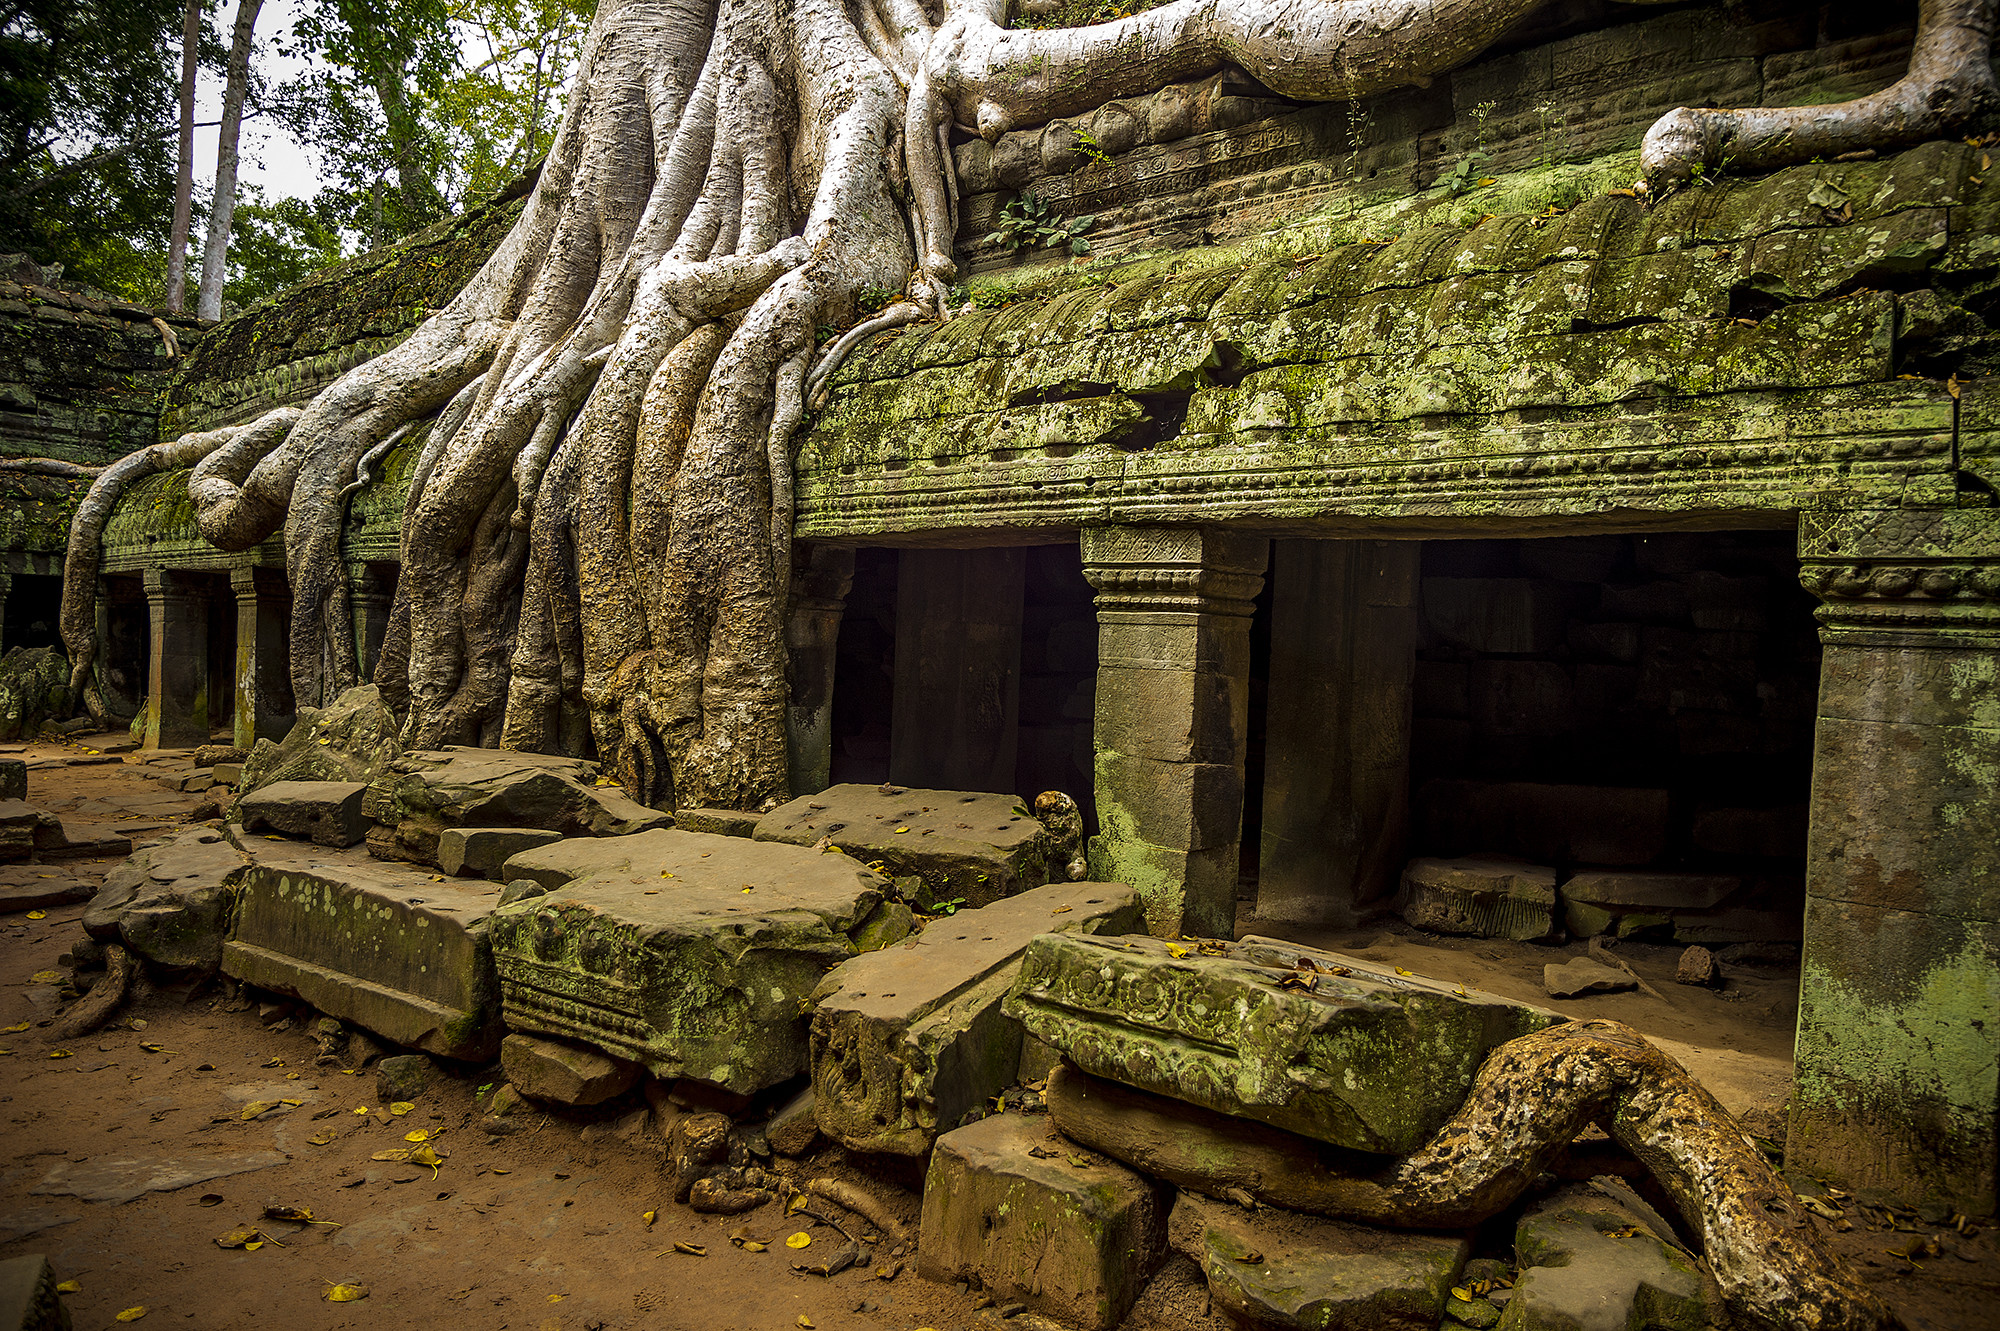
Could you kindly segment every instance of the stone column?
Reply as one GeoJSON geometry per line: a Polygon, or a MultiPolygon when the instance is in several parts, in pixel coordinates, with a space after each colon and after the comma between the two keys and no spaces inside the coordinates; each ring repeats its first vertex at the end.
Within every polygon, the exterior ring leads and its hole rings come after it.
{"type": "Polygon", "coordinates": [[[393,601],[393,581],[382,565],[374,563],[354,563],[349,566],[350,601],[356,656],[357,676],[362,683],[371,682],[383,639],[386,635],[393,601]]]}
{"type": "Polygon", "coordinates": [[[1149,929],[1156,935],[1234,937],[1248,712],[1250,620],[1268,557],[1268,540],[1199,526],[1086,527],[1081,536],[1084,573],[1096,592],[1099,644],[1094,737],[1096,802],[1102,831],[1089,850],[1092,877],[1130,883],[1146,902],[1149,929]]]}
{"type": "Polygon", "coordinates": [[[902,785],[1010,793],[1014,785],[1018,742],[1017,723],[1026,555],[1019,547],[963,550],[905,549],[899,556],[890,779],[902,785]]]}
{"type": "Polygon", "coordinates": [[[143,581],[150,614],[147,721],[144,748],[192,748],[210,742],[208,659],[208,590],[199,582],[156,567],[145,571],[143,581]]]}
{"type": "Polygon", "coordinates": [[[132,576],[100,577],[95,600],[95,637],[97,648],[92,668],[93,683],[104,711],[103,721],[110,726],[130,723],[144,704],[147,667],[145,637],[148,627],[148,614],[140,579],[132,576]]]}
{"type": "Polygon", "coordinates": [[[230,572],[237,610],[233,743],[246,750],[253,748],[258,737],[282,741],[295,719],[289,672],[290,593],[284,569],[237,567],[230,572]]]}
{"type": "Polygon", "coordinates": [[[1421,544],[1415,541],[1281,540],[1273,548],[1272,634],[1257,908],[1259,918],[1296,923],[1354,925],[1396,890],[1406,855],[1410,755],[1421,544]]]}
{"type": "Polygon", "coordinates": [[[791,793],[795,796],[823,791],[830,783],[832,743],[832,705],[838,637],[846,597],[852,585],[855,560],[853,549],[800,543],[794,555],[787,634],[790,699],[787,717],[788,764],[791,793]]]}
{"type": "Polygon", "coordinates": [[[1814,757],[1796,1078],[1787,1142],[1787,1167],[1912,1202],[1935,1201],[1969,1214],[1991,1214],[1996,1201],[1996,1115],[2000,1113],[2000,518],[1990,510],[1898,511],[1803,516],[1800,529],[1803,582],[1824,602],[1818,613],[1824,650],[1814,757]]]}

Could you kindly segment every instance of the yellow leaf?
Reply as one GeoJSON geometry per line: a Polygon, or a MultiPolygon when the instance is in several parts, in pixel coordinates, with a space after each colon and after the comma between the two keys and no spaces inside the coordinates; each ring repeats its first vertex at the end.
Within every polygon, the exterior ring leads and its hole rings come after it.
{"type": "Polygon", "coordinates": [[[115,1321],[127,1323],[136,1321],[146,1316],[149,1310],[146,1306],[140,1305],[123,1310],[115,1315],[115,1321]]]}
{"type": "Polygon", "coordinates": [[[1453,1287],[1450,1291],[1452,1297],[1468,1303],[1472,1301],[1473,1296],[1467,1289],[1460,1287],[1453,1287]]]}
{"type": "Polygon", "coordinates": [[[366,1299],[369,1294],[368,1286],[342,1283],[333,1285],[326,1295],[327,1301],[344,1303],[366,1299]]]}
{"type": "Polygon", "coordinates": [[[553,1293],[547,1296],[547,1301],[552,1304],[560,1302],[565,1297],[559,1293],[553,1293]]]}
{"type": "Polygon", "coordinates": [[[802,1231],[793,1234],[786,1239],[786,1247],[793,1249],[803,1249],[811,1244],[811,1236],[807,1233],[802,1231]]]}
{"type": "Polygon", "coordinates": [[[374,1152],[369,1159],[376,1161],[397,1162],[408,1162],[411,1152],[409,1148],[397,1148],[374,1152]]]}
{"type": "Polygon", "coordinates": [[[164,1052],[163,1048],[160,1044],[151,1042],[142,1042],[139,1047],[145,1052],[154,1053],[164,1052]]]}
{"type": "Polygon", "coordinates": [[[764,1242],[752,1240],[744,1240],[740,1246],[746,1251],[755,1252],[762,1252],[767,1250],[768,1244],[764,1242]]]}
{"type": "Polygon", "coordinates": [[[370,1112],[368,1106],[358,1106],[353,1112],[357,1115],[366,1115],[370,1112]]]}
{"type": "Polygon", "coordinates": [[[8,1049],[0,1048],[0,1056],[13,1056],[14,1051],[8,1049]]]}
{"type": "Polygon", "coordinates": [[[63,1049],[56,1049],[49,1052],[48,1058],[53,1059],[59,1059],[71,1057],[72,1055],[70,1051],[63,1049]]]}
{"type": "Polygon", "coordinates": [[[287,1080],[297,1080],[301,1079],[301,1074],[297,1072],[291,1072],[287,1074],[287,1080]]]}
{"type": "Polygon", "coordinates": [[[642,1220],[649,1227],[655,1223],[657,1218],[657,1210],[648,1210],[642,1214],[642,1220]]]}
{"type": "Polygon", "coordinates": [[[802,1314],[797,1319],[797,1325],[807,1331],[813,1331],[814,1323],[806,1316],[802,1314]]]}
{"type": "Polygon", "coordinates": [[[16,1033],[29,1029],[31,1022],[23,1021],[4,1028],[0,1028],[5,1033],[16,1033]]]}
{"type": "Polygon", "coordinates": [[[33,910],[26,913],[26,918],[32,920],[38,920],[45,919],[47,915],[46,911],[38,910],[33,910]]]}
{"type": "Polygon", "coordinates": [[[238,1249],[245,1248],[253,1242],[261,1242],[262,1236],[261,1231],[253,1227],[241,1227],[218,1237],[214,1241],[217,1246],[226,1249],[238,1249]]]}
{"type": "Polygon", "coordinates": [[[331,1144],[336,1138],[336,1134],[330,1129],[325,1129],[308,1138],[308,1143],[320,1146],[331,1144]]]}
{"type": "Polygon", "coordinates": [[[266,1068],[278,1068],[284,1066],[284,1059],[274,1056],[259,1066],[266,1068]]]}
{"type": "Polygon", "coordinates": [[[416,1106],[410,1102],[394,1102],[389,1107],[389,1112],[395,1116],[402,1116],[413,1110],[416,1106]]]}
{"type": "Polygon", "coordinates": [[[406,1134],[404,1140],[414,1143],[422,1143],[428,1141],[431,1135],[428,1130],[418,1129],[406,1134]]]}
{"type": "Polygon", "coordinates": [[[56,1287],[57,1293],[76,1293],[81,1292],[81,1285],[76,1279],[61,1281],[56,1287]]]}
{"type": "Polygon", "coordinates": [[[1395,973],[1400,976],[1412,977],[1415,973],[1399,966],[1394,968],[1395,973]]]}
{"type": "Polygon", "coordinates": [[[51,984],[60,983],[62,977],[58,971],[50,969],[35,972],[30,977],[31,982],[51,984]]]}
{"type": "Polygon", "coordinates": [[[674,1252],[701,1257],[707,1256],[707,1250],[705,1246],[678,1241],[673,1244],[674,1252]]]}
{"type": "Polygon", "coordinates": [[[1188,955],[1188,949],[1172,942],[1164,944],[1170,956],[1178,959],[1188,955]]]}
{"type": "Polygon", "coordinates": [[[242,1121],[249,1121],[268,1111],[280,1107],[281,1101],[252,1101],[244,1106],[240,1116],[242,1121]]]}
{"type": "Polygon", "coordinates": [[[257,1239],[246,1242],[242,1246],[245,1251],[254,1251],[260,1249],[264,1244],[263,1239],[257,1239]]]}
{"type": "Polygon", "coordinates": [[[893,830],[897,834],[904,834],[909,832],[909,827],[905,826],[900,826],[893,830]]]}

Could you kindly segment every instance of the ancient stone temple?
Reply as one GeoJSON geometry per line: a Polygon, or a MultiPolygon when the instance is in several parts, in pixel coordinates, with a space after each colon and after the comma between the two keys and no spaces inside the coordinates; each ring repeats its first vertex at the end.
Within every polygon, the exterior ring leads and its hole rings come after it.
{"type": "MultiPolygon", "coordinates": [[[[1802,970],[1787,1166],[1854,1187],[1990,1215],[2000,1181],[2000,341],[2000,182],[1989,141],[1942,140],[1751,176],[1726,171],[1662,198],[1634,191],[1638,138],[1674,105],[1832,102],[1888,84],[1910,58],[1901,13],[1705,5],[1669,11],[1559,5],[1481,58],[1421,89],[1309,107],[1229,73],[954,149],[966,312],[871,338],[836,373],[798,448],[789,660],[791,808],[683,816],[680,826],[789,844],[757,881],[798,956],[834,956],[872,928],[908,837],[952,832],[879,809],[880,836],[810,884],[782,865],[835,833],[814,795],[831,787],[1073,795],[1085,832],[1083,886],[1129,884],[1148,933],[1172,943],[1354,923],[1394,912],[1439,933],[1799,946],[1802,970]],[[1086,226],[1087,258],[1007,241],[1023,194],[1086,226]]],[[[99,706],[154,748],[283,740],[294,724],[283,538],[227,555],[200,538],[182,470],[132,485],[105,530],[97,594],[99,706]]],[[[142,429],[77,395],[70,458],[88,462],[303,399],[441,306],[507,232],[517,194],[183,339],[172,373],[142,380],[111,342],[64,354],[145,401],[142,429]]],[[[659,873],[553,857],[528,877],[562,886],[493,928],[506,1021],[545,1036],[619,1030],[608,1050],[660,1070],[669,1016],[579,989],[551,998],[513,980],[600,930],[706,930],[640,898],[659,873]]],[[[390,622],[400,523],[422,432],[398,441],[340,498],[357,672],[367,679],[390,622]]],[[[814,1027],[878,1058],[899,1039],[937,1062],[850,1134],[869,1149],[928,1150],[948,1060],[913,1009],[889,1037],[863,1031],[854,980],[814,1027]]],[[[442,794],[433,807],[366,805],[367,845],[391,860],[479,853],[442,794]]],[[[17,581],[54,572],[43,505],[75,504],[81,481],[12,479],[7,567],[17,581]]],[[[705,1048],[688,1066],[748,1095],[802,1071],[804,1043],[705,1048]]],[[[1062,878],[1057,851],[1036,842],[1034,870],[999,892],[981,860],[916,904],[972,907],[1062,878]]],[[[66,319],[46,301],[9,327],[10,345],[44,346],[66,319]]],[[[1125,900],[1091,897],[1066,948],[1088,952],[1125,900]]],[[[15,397],[47,404],[60,376],[12,368],[15,397]]],[[[999,1021],[998,995],[971,987],[935,996],[999,1021]]],[[[628,830],[701,870],[640,816],[628,830]]],[[[498,1026],[464,1037],[489,1054],[498,1026]]]]}

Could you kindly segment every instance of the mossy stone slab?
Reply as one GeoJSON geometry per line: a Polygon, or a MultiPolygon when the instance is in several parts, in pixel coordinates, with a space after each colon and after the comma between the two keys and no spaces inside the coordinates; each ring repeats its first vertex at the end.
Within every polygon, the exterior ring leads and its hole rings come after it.
{"type": "Polygon", "coordinates": [[[224,974],[300,998],[322,1012],[353,1023],[397,1044],[458,1060],[488,1059],[497,1052],[502,1034],[487,928],[499,889],[483,882],[445,879],[421,870],[371,859],[360,849],[337,850],[245,835],[237,842],[251,862],[241,875],[234,921],[221,953],[224,974]]]}
{"type": "Polygon", "coordinates": [[[734,837],[661,828],[623,837],[571,838],[513,856],[502,871],[504,880],[532,879],[550,891],[497,909],[491,923],[505,1019],[510,1029],[574,1040],[646,1067],[655,1076],[698,1078],[749,1095],[807,1070],[809,998],[829,969],[857,953],[854,937],[873,916],[890,885],[850,856],[734,837]]]}
{"type": "Polygon", "coordinates": [[[1572,1187],[1533,1208],[1516,1226],[1515,1245],[1522,1272],[1498,1325],[1502,1331],[1702,1331],[1709,1323],[1705,1284],[1698,1266],[1649,1207],[1623,1204],[1588,1187],[1572,1187]]]}
{"type": "Polygon", "coordinates": [[[1422,1147],[1459,1108],[1482,1061],[1496,1046],[1564,1020],[1555,1013],[1482,992],[1377,966],[1353,957],[1256,937],[1233,943],[1044,934],[1029,945],[1005,1010],[1084,1072],[1352,1149],[1401,1155],[1422,1147]]]}

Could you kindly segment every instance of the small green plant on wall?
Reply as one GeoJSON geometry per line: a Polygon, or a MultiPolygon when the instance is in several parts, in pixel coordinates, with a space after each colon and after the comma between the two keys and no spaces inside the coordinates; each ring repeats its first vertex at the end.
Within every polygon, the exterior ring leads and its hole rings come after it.
{"type": "Polygon", "coordinates": [[[1095,223],[1095,214],[1063,220],[1047,201],[1031,193],[1022,193],[1002,208],[997,219],[996,229],[986,237],[986,242],[1017,252],[1038,247],[1065,248],[1074,256],[1088,256],[1091,246],[1084,234],[1095,223]]]}

